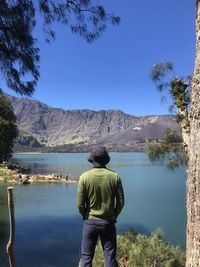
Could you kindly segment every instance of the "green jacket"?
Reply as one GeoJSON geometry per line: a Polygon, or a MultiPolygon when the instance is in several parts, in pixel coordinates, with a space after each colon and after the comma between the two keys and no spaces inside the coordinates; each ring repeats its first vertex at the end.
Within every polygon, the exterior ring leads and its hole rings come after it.
{"type": "Polygon", "coordinates": [[[87,171],[81,175],[79,181],[78,185],[77,198],[77,206],[81,215],[82,215],[83,219],[96,219],[115,220],[120,213],[124,205],[124,194],[122,185],[120,177],[117,173],[112,171],[105,168],[94,168],[88,171],[87,171]]]}

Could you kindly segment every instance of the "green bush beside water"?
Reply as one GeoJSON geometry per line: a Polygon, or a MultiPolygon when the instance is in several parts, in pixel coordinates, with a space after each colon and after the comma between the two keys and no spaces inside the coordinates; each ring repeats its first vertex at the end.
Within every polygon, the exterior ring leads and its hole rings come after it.
{"type": "MultiPolygon", "coordinates": [[[[164,240],[163,233],[159,228],[156,232],[149,236],[138,234],[131,230],[127,231],[122,235],[117,236],[118,244],[117,256],[119,267],[185,267],[185,253],[178,247],[174,247],[170,245],[164,240]]],[[[93,266],[98,267],[104,267],[104,261],[103,252],[100,244],[98,244],[93,262],[93,266]]]]}
{"type": "Polygon", "coordinates": [[[13,179],[13,175],[11,170],[8,170],[0,168],[0,176],[4,177],[3,178],[2,182],[3,181],[5,183],[6,183],[13,179]]]}

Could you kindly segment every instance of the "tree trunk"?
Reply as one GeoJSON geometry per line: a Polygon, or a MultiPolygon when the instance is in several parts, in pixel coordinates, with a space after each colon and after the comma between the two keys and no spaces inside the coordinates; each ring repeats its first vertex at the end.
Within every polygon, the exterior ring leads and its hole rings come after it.
{"type": "Polygon", "coordinates": [[[188,112],[186,107],[183,111],[183,109],[178,109],[178,113],[177,114],[178,116],[184,118],[180,120],[178,120],[178,121],[180,128],[183,140],[184,146],[185,144],[185,151],[187,156],[188,154],[188,148],[190,144],[190,128],[188,120],[189,119],[188,116],[188,112]]]}
{"type": "Polygon", "coordinates": [[[190,134],[189,157],[189,168],[187,184],[187,240],[186,263],[186,267],[200,267],[200,0],[198,0],[197,3],[196,28],[196,56],[194,73],[192,85],[191,99],[190,116],[190,134]]]}

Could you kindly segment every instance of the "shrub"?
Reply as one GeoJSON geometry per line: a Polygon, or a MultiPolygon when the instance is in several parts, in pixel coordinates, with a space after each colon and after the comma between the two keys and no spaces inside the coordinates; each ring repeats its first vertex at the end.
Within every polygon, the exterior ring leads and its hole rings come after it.
{"type": "MultiPolygon", "coordinates": [[[[185,254],[178,246],[174,247],[170,245],[164,240],[163,232],[159,229],[149,236],[138,234],[130,230],[126,232],[122,235],[118,235],[117,238],[118,245],[117,252],[117,256],[119,267],[185,267],[185,254]]],[[[104,267],[104,258],[102,249],[99,243],[96,248],[95,256],[92,264],[96,267],[104,267]]]]}

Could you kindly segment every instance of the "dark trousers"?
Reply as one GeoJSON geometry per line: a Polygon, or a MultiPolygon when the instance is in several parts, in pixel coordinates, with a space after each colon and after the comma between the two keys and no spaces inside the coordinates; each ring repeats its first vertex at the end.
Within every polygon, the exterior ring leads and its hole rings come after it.
{"type": "Polygon", "coordinates": [[[96,245],[99,237],[101,242],[102,247],[104,252],[105,263],[105,267],[117,267],[118,265],[116,259],[116,232],[115,223],[113,222],[108,221],[104,220],[97,220],[89,219],[84,221],[81,248],[81,267],[92,267],[92,262],[94,255],[96,245]]]}

